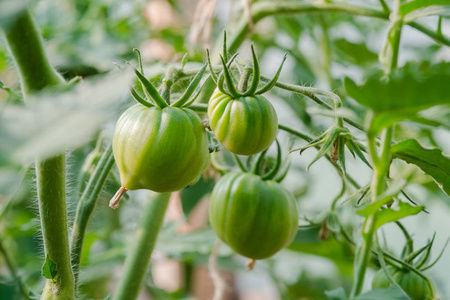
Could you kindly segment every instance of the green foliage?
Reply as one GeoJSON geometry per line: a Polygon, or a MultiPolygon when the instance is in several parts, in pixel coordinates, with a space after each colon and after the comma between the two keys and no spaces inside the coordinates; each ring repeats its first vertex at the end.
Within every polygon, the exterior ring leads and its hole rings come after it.
{"type": "Polygon", "coordinates": [[[427,149],[422,146],[414,139],[410,139],[400,142],[392,147],[392,152],[394,157],[405,161],[408,163],[416,165],[426,173],[432,177],[437,184],[446,194],[450,196],[450,158],[444,155],[443,154],[441,149],[427,149]]]}
{"type": "Polygon", "coordinates": [[[49,256],[48,254],[45,261],[45,262],[42,268],[42,275],[47,279],[53,280],[57,280],[59,275],[57,270],[57,266],[55,262],[53,262],[49,256]]]}

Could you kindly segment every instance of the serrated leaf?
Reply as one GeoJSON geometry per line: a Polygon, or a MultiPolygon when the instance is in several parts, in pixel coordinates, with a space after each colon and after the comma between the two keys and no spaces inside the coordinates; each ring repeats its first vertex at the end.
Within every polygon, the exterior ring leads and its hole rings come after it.
{"type": "Polygon", "coordinates": [[[415,139],[408,139],[410,140],[405,140],[393,146],[391,150],[394,158],[401,159],[410,164],[414,164],[427,174],[431,176],[439,187],[448,195],[450,196],[450,158],[444,155],[443,154],[441,149],[433,148],[435,149],[429,149],[423,148],[415,139]]]}
{"type": "Polygon", "coordinates": [[[57,267],[56,263],[51,260],[48,253],[44,264],[42,268],[42,275],[47,279],[53,280],[57,278],[58,274],[57,267]]]}
{"type": "Polygon", "coordinates": [[[450,82],[450,63],[444,63],[433,65],[426,63],[419,64],[415,63],[409,63],[403,67],[395,70],[387,78],[380,72],[373,74],[363,83],[358,85],[349,78],[345,78],[345,87],[349,95],[362,105],[369,107],[376,113],[393,112],[397,114],[401,114],[403,118],[436,105],[446,104],[450,103],[450,94],[448,91],[448,82],[450,82]]]}
{"type": "Polygon", "coordinates": [[[387,300],[385,299],[394,300],[411,300],[409,296],[406,295],[404,291],[395,286],[391,286],[391,287],[383,289],[379,289],[377,288],[360,295],[355,298],[355,300],[387,300]]]}
{"type": "Polygon", "coordinates": [[[448,0],[417,0],[411,1],[406,3],[401,6],[401,13],[404,17],[404,22],[408,23],[420,17],[432,15],[449,16],[450,14],[450,6],[448,0]]]}
{"type": "Polygon", "coordinates": [[[367,206],[362,209],[358,210],[357,213],[362,216],[367,218],[369,216],[375,213],[384,205],[390,202],[393,198],[393,197],[397,196],[406,185],[407,184],[406,180],[400,179],[402,180],[397,180],[392,183],[384,193],[377,197],[376,201],[367,206]]]}
{"type": "Polygon", "coordinates": [[[407,203],[399,201],[397,208],[392,208],[385,209],[379,212],[376,222],[375,229],[377,229],[383,225],[387,223],[396,221],[405,217],[417,214],[425,208],[422,206],[413,206],[407,203]]]}
{"type": "Polygon", "coordinates": [[[376,62],[378,58],[377,54],[370,50],[368,48],[364,43],[355,43],[351,42],[346,39],[338,39],[334,41],[334,44],[339,61],[343,63],[349,63],[355,65],[359,65],[376,62]]]}

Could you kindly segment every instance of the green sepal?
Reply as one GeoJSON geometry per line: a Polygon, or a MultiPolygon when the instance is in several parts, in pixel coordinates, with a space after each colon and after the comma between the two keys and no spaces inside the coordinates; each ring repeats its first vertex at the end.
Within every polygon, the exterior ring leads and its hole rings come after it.
{"type": "Polygon", "coordinates": [[[346,178],[346,174],[345,155],[345,139],[347,139],[343,136],[339,136],[337,139],[338,147],[338,162],[342,170],[344,178],[345,176],[346,178]]]}
{"type": "Polygon", "coordinates": [[[228,60],[228,55],[227,42],[227,38],[226,31],[224,31],[223,48],[223,54],[222,52],[224,59],[224,60],[227,64],[228,60]]]}
{"type": "Polygon", "coordinates": [[[208,64],[205,63],[201,69],[196,75],[187,88],[183,94],[176,102],[171,105],[173,107],[181,107],[188,101],[191,96],[195,91],[201,80],[203,75],[207,68],[208,64]]]}
{"type": "Polygon", "coordinates": [[[420,255],[425,251],[426,251],[424,256],[421,260],[415,267],[419,269],[422,265],[424,265],[428,259],[432,245],[433,245],[435,237],[436,234],[434,233],[432,238],[430,242],[421,248],[411,253],[404,258],[404,261],[408,263],[412,263],[414,259],[420,255]]]}
{"type": "Polygon", "coordinates": [[[144,73],[143,68],[142,57],[139,49],[135,48],[132,50],[135,52],[137,52],[139,65],[139,69],[142,74],[144,73]]]}
{"type": "Polygon", "coordinates": [[[218,85],[218,77],[215,73],[211,62],[210,57],[209,49],[206,49],[207,53],[207,60],[210,72],[211,77],[215,84],[218,85]]]}
{"type": "Polygon", "coordinates": [[[253,63],[253,76],[251,84],[249,88],[246,92],[244,92],[243,96],[249,96],[254,95],[257,90],[259,84],[260,78],[260,69],[258,60],[255,51],[253,44],[252,43],[251,47],[253,63]]]}
{"type": "Polygon", "coordinates": [[[434,266],[439,260],[442,256],[446,248],[447,247],[450,240],[450,238],[448,238],[441,251],[437,258],[430,264],[427,266],[420,269],[420,271],[424,271],[434,266]]]}
{"type": "Polygon", "coordinates": [[[130,92],[133,98],[138,102],[143,105],[147,107],[154,107],[154,104],[143,99],[137,92],[134,88],[130,88],[130,92]]]}
{"type": "MultiPolygon", "coordinates": [[[[221,76],[224,76],[225,81],[227,85],[228,93],[229,94],[234,98],[239,98],[237,97],[243,96],[237,90],[232,79],[232,77],[229,71],[226,63],[223,57],[221,55],[220,57],[222,62],[223,68],[223,73],[221,76]]],[[[220,77],[219,78],[219,83],[220,81],[220,77]]]]}
{"type": "Polygon", "coordinates": [[[277,72],[270,82],[269,82],[263,87],[257,91],[256,92],[255,94],[261,94],[266,92],[273,88],[277,82],[278,79],[285,61],[288,53],[285,53],[281,64],[277,72]]]}
{"type": "Polygon", "coordinates": [[[266,150],[262,151],[257,157],[257,159],[252,168],[251,173],[253,173],[257,175],[260,175],[262,166],[264,161],[264,158],[268,150],[267,148],[266,150]]]}
{"type": "Polygon", "coordinates": [[[347,146],[350,150],[349,145],[351,145],[356,155],[370,168],[372,168],[372,167],[362,152],[359,144],[357,143],[352,139],[348,139],[347,142],[347,146]]]}
{"type": "Polygon", "coordinates": [[[168,106],[168,105],[158,92],[157,90],[151,82],[145,78],[143,74],[136,69],[135,68],[135,73],[143,86],[145,91],[147,91],[148,95],[154,100],[156,105],[161,108],[164,108],[168,106]]]}
{"type": "Polygon", "coordinates": [[[281,169],[281,171],[279,171],[277,176],[273,179],[274,181],[280,183],[286,176],[289,170],[291,162],[290,163],[289,156],[288,158],[281,169]]]}
{"type": "Polygon", "coordinates": [[[274,167],[261,178],[264,180],[272,180],[277,174],[280,169],[282,162],[282,157],[280,144],[279,143],[277,138],[276,140],[277,148],[277,152],[276,163],[274,167]]]}
{"type": "Polygon", "coordinates": [[[233,155],[235,156],[233,156],[237,164],[241,170],[241,171],[246,172],[248,172],[248,170],[243,163],[239,157],[235,154],[233,155]]]}

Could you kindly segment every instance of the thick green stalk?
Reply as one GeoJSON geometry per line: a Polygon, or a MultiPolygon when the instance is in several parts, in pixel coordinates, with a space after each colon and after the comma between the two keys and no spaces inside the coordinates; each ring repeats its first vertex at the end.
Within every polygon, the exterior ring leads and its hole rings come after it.
{"type": "Polygon", "coordinates": [[[75,299],[75,287],[74,278],[70,262],[70,257],[67,222],[65,182],[65,155],[64,154],[42,161],[36,160],[37,186],[41,226],[44,243],[45,254],[56,264],[57,271],[59,275],[59,279],[55,282],[49,279],[47,279],[41,299],[75,299]]]}
{"type": "MultiPolygon", "coordinates": [[[[37,186],[41,226],[44,243],[45,254],[56,264],[59,277],[58,281],[47,280],[41,299],[74,299],[74,277],[71,269],[68,237],[66,203],[65,178],[66,167],[65,160],[65,153],[46,160],[36,159],[37,186]]],[[[26,98],[31,94],[46,87],[65,84],[63,79],[50,64],[44,50],[43,41],[36,24],[28,10],[18,18],[14,24],[4,28],[5,35],[7,43],[19,71],[23,93],[26,98]]]]}
{"type": "Polygon", "coordinates": [[[77,283],[78,279],[79,266],[81,257],[81,253],[86,229],[88,222],[97,202],[98,196],[100,194],[114,164],[114,158],[111,144],[105,150],[87,184],[78,204],[74,223],[71,238],[71,262],[75,278],[75,283],[77,283]]]}
{"type": "Polygon", "coordinates": [[[152,252],[156,242],[157,237],[163,222],[165,213],[170,197],[170,193],[165,193],[157,194],[152,192],[146,202],[143,209],[128,252],[125,262],[122,276],[119,281],[118,286],[113,296],[112,300],[133,300],[137,298],[145,279],[150,261],[152,252]]]}

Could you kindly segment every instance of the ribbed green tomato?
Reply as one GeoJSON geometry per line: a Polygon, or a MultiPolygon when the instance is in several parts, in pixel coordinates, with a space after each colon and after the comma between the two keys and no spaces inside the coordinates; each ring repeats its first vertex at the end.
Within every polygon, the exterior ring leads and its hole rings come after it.
{"type": "Polygon", "coordinates": [[[184,188],[197,178],[204,169],[209,160],[208,139],[207,134],[199,117],[192,110],[184,108],[168,107],[163,108],[155,107],[149,108],[138,103],[125,111],[119,119],[116,125],[113,141],[113,152],[120,174],[122,186],[129,190],[148,189],[158,192],[170,192],[184,188]]]}
{"type": "MultiPolygon", "coordinates": [[[[405,291],[412,300],[426,300],[431,299],[432,293],[429,287],[423,278],[417,274],[411,271],[403,270],[389,266],[387,267],[388,271],[391,275],[396,283],[405,291]]],[[[372,288],[387,288],[392,285],[385,273],[384,270],[381,269],[376,272],[372,282],[372,288]]]]}
{"type": "Polygon", "coordinates": [[[219,141],[222,143],[225,148],[234,153],[242,155],[252,155],[260,152],[268,148],[272,143],[276,137],[278,129],[278,121],[276,113],[272,105],[266,98],[260,95],[241,97],[234,99],[230,96],[222,93],[217,89],[210,99],[208,107],[208,115],[211,128],[219,141]]]}
{"type": "Polygon", "coordinates": [[[252,259],[263,259],[273,255],[291,243],[294,238],[298,228],[298,213],[294,197],[276,182],[269,180],[263,180],[260,176],[250,173],[232,173],[225,174],[216,184],[212,192],[209,213],[211,226],[218,236],[233,249],[238,253],[252,259]]]}

